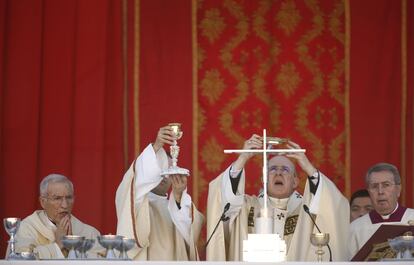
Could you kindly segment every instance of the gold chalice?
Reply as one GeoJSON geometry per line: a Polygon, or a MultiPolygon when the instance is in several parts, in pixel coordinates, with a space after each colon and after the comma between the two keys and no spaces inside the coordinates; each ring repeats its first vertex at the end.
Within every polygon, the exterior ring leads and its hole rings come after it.
{"type": "MultiPolygon", "coordinates": [[[[172,158],[172,164],[168,169],[163,171],[161,174],[162,176],[175,175],[182,175],[189,176],[189,170],[184,168],[178,167],[177,165],[178,161],[178,157],[180,149],[181,148],[177,145],[177,141],[175,140],[173,145],[170,146],[170,154],[172,158]]],[[[170,126],[172,129],[178,141],[183,135],[183,133],[181,129],[181,124],[179,123],[169,123],[168,126],[170,126]]]]}
{"type": "Polygon", "coordinates": [[[317,250],[315,253],[317,254],[317,260],[318,262],[322,262],[322,258],[324,253],[325,253],[322,248],[322,247],[327,245],[329,242],[329,233],[313,233],[310,238],[311,244],[319,248],[317,250]]]}

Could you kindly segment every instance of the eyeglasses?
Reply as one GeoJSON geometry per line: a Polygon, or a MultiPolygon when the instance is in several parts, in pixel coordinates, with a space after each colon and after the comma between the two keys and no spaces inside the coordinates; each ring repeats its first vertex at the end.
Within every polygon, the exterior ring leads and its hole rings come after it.
{"type": "Polygon", "coordinates": [[[67,200],[65,201],[69,204],[73,203],[74,199],[74,197],[72,196],[53,196],[49,197],[44,197],[47,199],[51,201],[51,203],[60,205],[61,204],[63,203],[63,200],[67,200]]]}
{"type": "Polygon", "coordinates": [[[269,166],[268,172],[269,170],[269,174],[277,174],[275,173],[280,172],[284,175],[290,174],[291,173],[291,169],[287,166],[271,166],[270,168],[269,166]]]}
{"type": "Polygon", "coordinates": [[[387,191],[391,190],[393,186],[397,185],[401,185],[398,183],[394,183],[387,181],[383,182],[377,183],[370,183],[368,186],[368,190],[372,191],[373,192],[378,192],[381,186],[381,190],[387,191]]]}

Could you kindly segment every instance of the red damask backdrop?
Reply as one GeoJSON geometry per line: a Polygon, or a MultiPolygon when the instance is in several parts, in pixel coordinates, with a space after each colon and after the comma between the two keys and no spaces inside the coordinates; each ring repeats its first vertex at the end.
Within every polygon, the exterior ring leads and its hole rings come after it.
{"type": "MultiPolygon", "coordinates": [[[[363,186],[363,174],[369,166],[380,161],[388,161],[400,167],[404,187],[401,202],[408,206],[413,206],[413,46],[413,2],[409,0],[341,0],[225,1],[101,0],[27,0],[23,1],[0,0],[0,217],[14,216],[25,217],[37,208],[38,183],[46,175],[53,172],[63,173],[73,180],[76,190],[75,215],[99,229],[103,233],[114,233],[116,225],[114,194],[126,168],[143,148],[155,138],[158,128],[172,120],[183,123],[184,136],[179,142],[181,149],[179,164],[191,170],[190,191],[199,208],[204,211],[208,182],[229,165],[236,156],[223,154],[222,149],[242,147],[242,141],[266,127],[268,134],[290,138],[300,144],[317,167],[330,176],[346,195],[363,186]]],[[[261,160],[257,159],[249,167],[249,192],[257,191],[261,160]]],[[[5,250],[6,234],[1,231],[1,250],[5,250]]]]}
{"type": "MultiPolygon", "coordinates": [[[[234,157],[223,154],[223,149],[240,148],[245,140],[253,133],[262,134],[262,129],[267,127],[269,135],[289,138],[306,148],[308,155],[317,167],[329,175],[342,190],[350,190],[349,173],[347,180],[345,166],[347,129],[345,125],[345,105],[348,89],[345,85],[345,6],[343,1],[332,1],[210,1],[202,2],[198,7],[198,79],[198,88],[199,109],[198,113],[199,135],[199,174],[203,173],[201,179],[211,179],[230,164],[234,157]]],[[[256,167],[246,188],[251,192],[257,192],[260,185],[261,159],[257,159],[256,167]]],[[[207,186],[203,185],[199,187],[202,199],[206,196],[207,186]]]]}

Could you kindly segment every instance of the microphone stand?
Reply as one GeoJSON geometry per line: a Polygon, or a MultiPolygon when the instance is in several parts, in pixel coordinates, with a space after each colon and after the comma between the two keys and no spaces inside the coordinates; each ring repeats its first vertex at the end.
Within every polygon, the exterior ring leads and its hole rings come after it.
{"type": "Polygon", "coordinates": [[[227,203],[224,208],[223,211],[223,212],[216,225],[213,231],[207,241],[205,245],[205,247],[207,247],[209,243],[212,238],[212,237],[215,233],[221,221],[223,221],[224,222],[229,220],[230,218],[225,216],[225,213],[229,210],[230,206],[230,203],[227,203]]]}
{"type": "MultiPolygon", "coordinates": [[[[310,212],[309,208],[305,203],[303,206],[304,210],[309,216],[313,223],[317,229],[319,233],[322,233],[315,221],[310,212]]],[[[329,244],[328,242],[327,246],[329,253],[329,261],[332,262],[332,254],[331,249],[329,244]]]]}

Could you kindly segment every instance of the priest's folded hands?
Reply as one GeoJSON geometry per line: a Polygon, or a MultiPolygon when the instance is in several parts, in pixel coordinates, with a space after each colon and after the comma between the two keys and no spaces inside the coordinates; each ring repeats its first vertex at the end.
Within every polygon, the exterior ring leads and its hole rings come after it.
{"type": "Polygon", "coordinates": [[[39,201],[42,209],[37,210],[22,221],[16,236],[17,242],[16,249],[18,253],[26,251],[33,252],[41,259],[62,259],[66,257],[68,253],[62,242],[62,237],[68,235],[75,235],[95,240],[94,246],[88,253],[88,258],[96,258],[104,253],[104,249],[97,243],[96,238],[101,233],[95,228],[82,222],[72,214],[75,200],[74,190],[74,186],[71,180],[65,176],[60,174],[50,174],[41,181],[39,188],[40,192],[39,201]]]}

